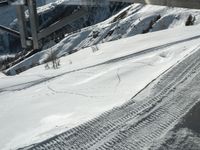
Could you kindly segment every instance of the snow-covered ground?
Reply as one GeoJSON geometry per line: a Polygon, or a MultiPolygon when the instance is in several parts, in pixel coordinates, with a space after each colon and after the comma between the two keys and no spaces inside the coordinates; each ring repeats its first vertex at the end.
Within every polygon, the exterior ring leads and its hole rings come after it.
{"type": "Polygon", "coordinates": [[[27,59],[13,67],[7,71],[12,75],[16,74],[16,70],[25,70],[30,68],[35,65],[39,64],[43,64],[46,60],[46,55],[51,50],[56,51],[58,57],[62,56],[69,53],[71,51],[75,50],[75,51],[101,43],[112,41],[123,38],[134,36],[138,34],[142,34],[145,33],[158,31],[170,28],[184,27],[190,15],[193,21],[189,22],[193,24],[199,24],[200,20],[200,10],[194,10],[178,8],[172,8],[157,6],[149,5],[145,6],[140,4],[134,4],[127,7],[117,14],[113,16],[107,20],[96,25],[85,28],[78,32],[68,35],[60,42],[54,46],[48,49],[38,53],[30,58],[27,59]]]}
{"type": "MultiPolygon", "coordinates": [[[[107,20],[103,22],[93,26],[85,28],[75,33],[66,36],[61,42],[49,49],[38,53],[9,69],[7,72],[16,76],[6,76],[0,72],[0,149],[5,150],[14,149],[40,142],[51,137],[53,138],[43,143],[36,144],[37,149],[48,149],[50,144],[52,149],[57,149],[56,145],[62,147],[62,142],[63,138],[72,136],[72,140],[65,139],[66,144],[73,149],[77,150],[82,147],[84,149],[94,149],[101,146],[105,148],[112,145],[114,149],[141,149],[145,146],[159,149],[165,143],[173,136],[169,133],[160,142],[160,136],[164,136],[187,112],[200,98],[198,94],[199,88],[198,71],[199,73],[199,63],[198,55],[187,58],[192,54],[199,51],[200,47],[200,24],[200,11],[187,9],[152,6],[145,6],[138,4],[134,4],[124,9],[120,12],[107,20]],[[61,66],[57,69],[45,69],[46,64],[42,64],[48,59],[51,50],[56,52],[58,57],[63,56],[60,59],[61,66]],[[99,120],[82,125],[82,123],[86,122],[107,111],[112,112],[102,116],[99,120]],[[195,26],[185,27],[190,15],[192,17],[190,21],[195,26]],[[18,75],[14,75],[20,70],[27,70],[18,75]],[[63,136],[53,137],[64,132],[63,136]],[[73,50],[78,52],[68,55],[73,50]],[[155,142],[153,146],[149,144],[153,141],[155,142]],[[131,100],[136,94],[136,99],[131,100]],[[129,138],[124,137],[127,133],[129,138]],[[73,129],[80,125],[80,127],[73,129]],[[137,139],[135,142],[135,135],[137,139]]],[[[179,133],[188,133],[185,129],[176,131],[171,133],[177,136],[179,141],[179,133]]],[[[40,8],[41,11],[51,8],[52,4],[40,8]]],[[[172,147],[174,149],[178,148],[176,142],[172,147]]],[[[200,140],[195,137],[195,141],[200,140]]],[[[185,140],[180,139],[180,143],[185,140]]]]}
{"type": "Polygon", "coordinates": [[[0,78],[2,78],[6,76],[4,74],[0,72],[0,78]]]}
{"type": "Polygon", "coordinates": [[[22,147],[34,143],[39,142],[83,123],[99,115],[104,112],[121,105],[129,100],[147,85],[167,70],[189,55],[200,49],[200,34],[196,32],[200,30],[200,25],[189,27],[182,27],[140,35],[98,45],[80,50],[79,52],[61,58],[61,68],[54,70],[52,69],[46,70],[44,64],[33,68],[18,75],[9,77],[5,76],[0,78],[0,146],[2,150],[12,149],[22,147]]]}

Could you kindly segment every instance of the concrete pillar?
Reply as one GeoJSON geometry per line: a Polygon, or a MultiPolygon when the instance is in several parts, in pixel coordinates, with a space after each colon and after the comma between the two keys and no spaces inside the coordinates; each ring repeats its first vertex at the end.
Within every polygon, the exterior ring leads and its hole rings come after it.
{"type": "Polygon", "coordinates": [[[16,5],[16,9],[18,21],[20,35],[22,48],[25,48],[26,50],[27,46],[26,42],[27,38],[27,32],[26,28],[27,29],[25,16],[25,12],[24,5],[16,5]]]}
{"type": "Polygon", "coordinates": [[[38,20],[37,11],[36,0],[27,0],[28,7],[29,11],[29,13],[30,17],[29,15],[30,21],[31,30],[33,45],[33,49],[39,49],[39,45],[38,34],[38,24],[39,24],[38,20]]]}

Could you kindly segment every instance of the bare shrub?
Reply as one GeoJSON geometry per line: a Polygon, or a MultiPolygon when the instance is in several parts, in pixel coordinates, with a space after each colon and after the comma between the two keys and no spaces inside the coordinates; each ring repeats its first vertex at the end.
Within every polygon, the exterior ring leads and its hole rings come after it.
{"type": "Polygon", "coordinates": [[[45,66],[45,69],[50,69],[50,68],[54,69],[58,69],[60,66],[60,59],[57,58],[57,54],[56,51],[54,51],[51,49],[49,53],[47,53],[48,56],[46,62],[47,62],[45,66]]]}

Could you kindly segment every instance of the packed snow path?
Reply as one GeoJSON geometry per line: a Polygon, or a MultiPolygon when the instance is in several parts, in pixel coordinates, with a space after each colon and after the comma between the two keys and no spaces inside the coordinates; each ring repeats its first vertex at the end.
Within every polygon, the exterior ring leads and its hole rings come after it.
{"type": "Polygon", "coordinates": [[[100,150],[111,149],[120,150],[124,149],[137,150],[147,148],[157,139],[164,135],[168,131],[197,103],[200,99],[199,87],[200,81],[200,48],[198,51],[181,62],[158,79],[152,89],[150,94],[139,101],[136,102],[137,96],[133,98],[128,102],[121,106],[103,114],[99,117],[75,128],[71,129],[66,132],[40,143],[34,145],[28,148],[32,150],[42,150],[46,149],[51,150],[59,149],[76,150],[95,149],[100,150]]]}

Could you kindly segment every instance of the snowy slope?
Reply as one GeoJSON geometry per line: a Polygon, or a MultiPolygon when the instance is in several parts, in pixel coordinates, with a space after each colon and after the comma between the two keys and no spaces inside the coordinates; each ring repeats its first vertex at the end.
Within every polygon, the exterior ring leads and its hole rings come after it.
{"type": "MultiPolygon", "coordinates": [[[[75,12],[80,8],[79,6],[75,6],[67,5],[67,4],[66,0],[57,0],[59,1],[53,0],[54,1],[37,0],[37,4],[42,6],[38,8],[38,18],[40,27],[38,28],[42,29],[60,20],[63,16],[63,15],[68,16],[75,12]]],[[[88,14],[72,22],[64,28],[62,28],[60,32],[68,33],[100,22],[108,18],[114,14],[116,13],[127,5],[126,3],[110,3],[112,4],[101,7],[96,8],[89,7],[88,10],[88,14]]],[[[20,47],[20,43],[18,40],[14,45],[13,42],[17,40],[11,36],[12,37],[9,36],[5,33],[0,31],[0,55],[5,54],[12,53],[16,53],[22,50],[21,45],[20,47]]],[[[9,6],[5,5],[5,6],[0,7],[0,16],[2,19],[0,20],[0,24],[8,26],[16,30],[19,30],[18,27],[14,6],[9,6]]],[[[43,46],[44,49],[47,44],[49,48],[49,40],[45,40],[44,47],[43,46]]],[[[29,15],[27,10],[26,13],[27,19],[29,15]]],[[[27,27],[29,28],[29,24],[27,27]]]]}
{"type": "Polygon", "coordinates": [[[105,21],[96,25],[88,27],[66,36],[67,37],[51,48],[44,51],[38,53],[32,57],[27,59],[19,64],[9,69],[7,72],[12,75],[16,74],[16,70],[26,70],[35,65],[42,64],[46,61],[46,54],[51,50],[56,51],[58,57],[59,57],[72,52],[72,51],[76,51],[86,47],[115,40],[122,38],[130,37],[135,35],[145,33],[152,32],[165,29],[185,26],[188,19],[190,15],[193,21],[192,24],[199,24],[200,20],[200,15],[199,10],[194,10],[178,8],[172,8],[147,5],[149,6],[144,6],[140,4],[134,4],[127,7],[117,14],[105,21]]]}
{"type": "Polygon", "coordinates": [[[106,111],[123,104],[129,100],[149,83],[178,62],[199,49],[200,37],[200,33],[196,32],[200,30],[200,25],[190,27],[182,27],[136,36],[98,45],[94,48],[89,47],[71,55],[67,56],[61,58],[61,68],[54,70],[46,70],[44,65],[37,66],[16,76],[0,78],[0,128],[4,130],[0,130],[0,146],[2,150],[13,149],[17,147],[22,147],[48,138],[67,130],[91,119],[106,111]]]}

